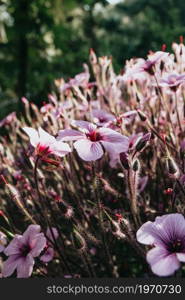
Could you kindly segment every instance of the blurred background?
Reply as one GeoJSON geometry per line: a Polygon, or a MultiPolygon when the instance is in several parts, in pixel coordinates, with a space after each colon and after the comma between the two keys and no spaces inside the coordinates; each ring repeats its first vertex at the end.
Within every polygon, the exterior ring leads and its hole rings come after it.
{"type": "Polygon", "coordinates": [[[82,64],[88,61],[89,49],[93,48],[98,56],[112,55],[115,69],[118,73],[123,67],[125,60],[132,57],[146,56],[149,50],[160,50],[163,43],[166,43],[168,52],[173,41],[179,42],[179,35],[185,36],[185,0],[82,0],[0,0],[0,119],[9,112],[15,110],[20,110],[20,98],[25,95],[29,100],[39,104],[47,100],[47,95],[54,88],[53,80],[62,77],[67,79],[82,71],[82,64]]]}

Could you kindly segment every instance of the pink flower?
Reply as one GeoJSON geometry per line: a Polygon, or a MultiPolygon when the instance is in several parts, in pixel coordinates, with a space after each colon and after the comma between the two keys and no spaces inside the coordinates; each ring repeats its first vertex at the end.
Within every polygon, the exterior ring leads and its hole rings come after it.
{"type": "Polygon", "coordinates": [[[56,228],[52,227],[50,231],[50,228],[47,229],[46,236],[48,239],[49,240],[47,244],[46,243],[46,247],[44,253],[40,258],[40,260],[46,263],[52,260],[54,256],[54,250],[51,242],[53,242],[55,238],[56,240],[58,237],[58,232],[56,228]],[[52,229],[52,233],[51,231],[52,229]]]}
{"type": "Polygon", "coordinates": [[[185,218],[180,214],[176,213],[174,214],[170,214],[159,217],[157,217],[153,223],[149,221],[143,224],[137,232],[137,240],[141,243],[147,245],[152,245],[155,247],[149,251],[146,256],[147,261],[150,265],[153,272],[154,273],[159,276],[168,276],[173,274],[176,270],[180,268],[180,262],[185,262],[185,218]]]}
{"type": "Polygon", "coordinates": [[[4,118],[4,119],[0,121],[0,127],[2,127],[10,124],[16,120],[16,114],[17,113],[13,112],[11,113],[4,118]]]}
{"type": "Polygon", "coordinates": [[[60,92],[62,92],[73,87],[84,87],[84,88],[88,86],[89,78],[90,78],[90,74],[86,71],[81,73],[80,73],[75,76],[75,77],[70,79],[68,83],[66,83],[61,86],[60,87],[60,92]]]}
{"type": "Polygon", "coordinates": [[[108,152],[114,151],[118,147],[122,147],[123,151],[127,151],[128,147],[128,138],[113,130],[109,128],[105,128],[103,127],[99,128],[95,125],[86,121],[72,121],[72,125],[79,127],[81,131],[70,129],[63,130],[59,131],[58,140],[67,141],[76,140],[74,146],[78,154],[83,160],[88,161],[94,161],[99,159],[104,155],[103,146],[108,152]]]}
{"type": "Polygon", "coordinates": [[[151,75],[154,75],[154,69],[155,65],[161,61],[162,59],[166,58],[169,54],[169,53],[161,51],[158,51],[149,55],[147,60],[143,61],[145,62],[140,61],[132,68],[133,72],[145,72],[151,75]]]}
{"type": "Polygon", "coordinates": [[[27,134],[29,136],[31,145],[36,149],[36,154],[42,157],[50,154],[54,154],[57,156],[62,157],[66,155],[67,153],[71,152],[71,150],[68,144],[56,140],[53,136],[49,134],[40,127],[39,126],[38,131],[30,127],[24,127],[23,129],[27,134]]]}
{"type": "Polygon", "coordinates": [[[10,243],[5,249],[4,252],[9,258],[4,262],[3,267],[2,273],[3,277],[8,277],[12,275],[15,270],[17,270],[17,278],[26,278],[31,276],[33,270],[34,262],[34,258],[39,256],[41,252],[44,248],[46,244],[46,239],[43,233],[40,233],[40,225],[30,225],[24,233],[23,235],[16,235],[10,243]]]}
{"type": "Polygon", "coordinates": [[[0,253],[4,251],[5,246],[7,243],[6,235],[2,232],[0,230],[0,253]]]}
{"type": "Polygon", "coordinates": [[[113,115],[103,110],[99,109],[95,109],[93,110],[92,111],[92,115],[94,119],[94,122],[99,126],[104,126],[111,121],[112,121],[116,118],[113,115]]]}
{"type": "Polygon", "coordinates": [[[182,74],[180,75],[176,73],[172,73],[174,74],[171,74],[167,76],[159,82],[159,85],[162,87],[167,87],[171,89],[172,90],[176,91],[181,84],[185,82],[185,74],[182,74]]]}

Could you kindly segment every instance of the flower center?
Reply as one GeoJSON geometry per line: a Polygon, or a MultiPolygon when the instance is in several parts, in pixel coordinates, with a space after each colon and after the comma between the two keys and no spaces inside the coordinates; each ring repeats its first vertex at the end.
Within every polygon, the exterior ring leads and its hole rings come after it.
{"type": "Polygon", "coordinates": [[[20,250],[21,254],[21,256],[26,257],[29,253],[31,249],[32,248],[28,245],[23,245],[20,250]]]}
{"type": "Polygon", "coordinates": [[[36,149],[37,155],[38,155],[42,156],[47,155],[50,153],[51,153],[51,152],[48,146],[43,146],[45,145],[38,144],[36,149]]]}
{"type": "Polygon", "coordinates": [[[173,241],[169,244],[168,249],[171,253],[175,253],[182,252],[184,250],[184,246],[181,240],[177,239],[178,240],[173,241]]]}
{"type": "Polygon", "coordinates": [[[102,138],[100,134],[100,133],[97,132],[97,131],[93,131],[86,134],[86,135],[88,139],[94,142],[96,141],[100,141],[102,138]]]}

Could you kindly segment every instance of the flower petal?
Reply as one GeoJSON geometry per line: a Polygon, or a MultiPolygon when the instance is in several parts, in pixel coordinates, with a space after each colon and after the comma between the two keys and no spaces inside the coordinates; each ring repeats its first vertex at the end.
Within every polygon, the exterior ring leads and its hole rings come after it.
{"type": "Polygon", "coordinates": [[[29,225],[26,231],[24,232],[23,237],[24,243],[26,244],[32,241],[39,232],[40,234],[40,225],[29,225]]]}
{"type": "Polygon", "coordinates": [[[109,128],[99,128],[98,131],[100,134],[102,138],[102,141],[113,143],[118,143],[122,144],[120,143],[126,144],[126,145],[128,149],[128,145],[129,141],[128,137],[124,136],[121,134],[109,128]]]}
{"type": "Polygon", "coordinates": [[[147,254],[147,261],[150,265],[153,272],[155,274],[159,276],[168,276],[173,274],[180,266],[180,264],[177,258],[175,253],[173,254],[168,254],[168,253],[165,248],[155,247],[154,249],[150,250],[147,254]]]}
{"type": "Polygon", "coordinates": [[[34,264],[34,260],[32,256],[31,255],[27,255],[26,258],[22,258],[20,262],[18,263],[17,268],[17,278],[27,278],[31,276],[33,269],[34,264]]]}
{"type": "Polygon", "coordinates": [[[50,147],[50,151],[51,149],[52,153],[60,157],[62,157],[66,155],[67,154],[72,151],[68,144],[61,141],[55,141],[55,143],[53,143],[50,147]]]}
{"type": "Polygon", "coordinates": [[[102,147],[99,142],[93,142],[83,139],[85,140],[80,140],[75,142],[74,144],[74,148],[75,148],[78,154],[83,160],[88,161],[94,161],[100,159],[103,155],[103,151],[102,147]]]}
{"type": "Polygon", "coordinates": [[[163,225],[163,229],[166,233],[167,238],[170,240],[174,238],[180,238],[184,239],[185,237],[185,219],[182,214],[177,213],[173,213],[175,214],[168,214],[164,220],[163,225]]]}
{"type": "Polygon", "coordinates": [[[32,257],[36,257],[39,256],[42,251],[46,245],[46,239],[43,233],[40,233],[39,235],[38,233],[34,239],[29,242],[31,243],[29,243],[32,249],[30,252],[30,255],[31,253],[32,257]]]}
{"type": "Polygon", "coordinates": [[[81,120],[73,120],[71,123],[72,126],[81,127],[79,128],[86,129],[86,131],[90,132],[95,130],[97,127],[97,126],[89,122],[81,120]]]}
{"type": "Polygon", "coordinates": [[[40,139],[40,144],[43,145],[48,145],[48,146],[56,141],[54,136],[51,135],[44,130],[40,127],[39,126],[38,131],[40,139]]]}
{"type": "Polygon", "coordinates": [[[39,143],[39,139],[40,141],[39,136],[37,130],[34,129],[30,127],[25,127],[23,128],[22,128],[26,133],[29,137],[30,138],[30,142],[33,147],[36,147],[39,143]]]}
{"type": "Polygon", "coordinates": [[[52,247],[48,247],[48,248],[44,254],[40,257],[40,260],[46,263],[52,260],[54,256],[54,249],[52,247]]]}
{"type": "Polygon", "coordinates": [[[19,255],[12,255],[3,263],[3,267],[2,272],[3,277],[7,277],[11,276],[17,267],[17,266],[21,261],[21,257],[20,259],[19,255]]]}
{"type": "Polygon", "coordinates": [[[153,223],[151,221],[147,221],[149,222],[144,223],[139,229],[136,234],[137,241],[143,244],[147,245],[151,245],[153,244],[155,240],[155,236],[153,234],[153,223]]]}
{"type": "Polygon", "coordinates": [[[176,253],[177,259],[182,262],[185,262],[185,253],[176,253]]]}
{"type": "Polygon", "coordinates": [[[70,129],[66,129],[64,130],[60,130],[57,137],[57,141],[71,141],[81,139],[84,137],[84,134],[76,130],[70,129]]]}
{"type": "Polygon", "coordinates": [[[7,256],[18,254],[20,253],[20,247],[22,246],[23,242],[23,237],[20,235],[15,235],[13,239],[5,249],[4,252],[7,256]]]}

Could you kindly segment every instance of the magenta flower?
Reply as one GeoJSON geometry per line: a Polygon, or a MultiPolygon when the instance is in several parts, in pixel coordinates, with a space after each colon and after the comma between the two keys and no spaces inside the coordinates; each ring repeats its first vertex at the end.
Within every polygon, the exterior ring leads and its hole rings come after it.
{"type": "Polygon", "coordinates": [[[48,241],[44,250],[44,254],[40,257],[40,260],[46,263],[52,260],[54,256],[54,249],[52,245],[52,241],[53,243],[55,238],[56,240],[58,237],[58,232],[56,228],[52,227],[50,231],[50,228],[47,229],[46,236],[48,239],[48,241]],[[52,234],[51,232],[52,229],[52,234]]]}
{"type": "Polygon", "coordinates": [[[174,214],[170,214],[159,217],[157,217],[153,223],[149,221],[143,224],[137,232],[137,238],[138,242],[147,245],[151,245],[155,247],[149,251],[146,258],[152,269],[153,273],[159,276],[168,276],[173,274],[176,270],[180,268],[180,262],[185,262],[185,218],[180,214],[176,213],[174,214]]]}
{"type": "Polygon", "coordinates": [[[0,253],[3,252],[7,243],[6,235],[2,232],[0,230],[0,253]]]}
{"type": "Polygon", "coordinates": [[[36,152],[36,155],[38,155],[42,157],[50,154],[54,154],[57,156],[62,157],[66,155],[67,153],[71,152],[71,150],[68,144],[56,140],[53,136],[49,134],[40,127],[39,126],[38,131],[30,127],[24,127],[23,129],[26,133],[29,136],[31,145],[35,148],[36,152]]]}
{"type": "Polygon", "coordinates": [[[128,138],[113,130],[109,128],[105,128],[103,127],[99,128],[95,125],[91,123],[84,121],[72,121],[72,125],[79,127],[81,131],[69,129],[59,131],[58,140],[66,141],[70,141],[75,140],[74,147],[81,158],[86,161],[94,161],[99,159],[104,155],[103,147],[109,152],[114,151],[118,147],[122,146],[123,151],[127,151],[128,147],[128,138]]]}
{"type": "Polygon", "coordinates": [[[159,82],[159,85],[162,87],[167,87],[174,91],[176,91],[181,84],[185,82],[185,74],[181,74],[181,75],[174,73],[172,74],[171,74],[166,77],[159,82]]]}
{"type": "Polygon", "coordinates": [[[15,270],[17,270],[17,278],[26,278],[31,276],[33,270],[34,262],[34,258],[39,256],[41,252],[44,248],[46,244],[46,239],[43,233],[40,233],[40,225],[30,225],[24,233],[23,235],[16,235],[10,243],[5,249],[4,252],[9,258],[4,262],[3,267],[2,273],[3,277],[8,277],[12,275],[15,270]]]}

